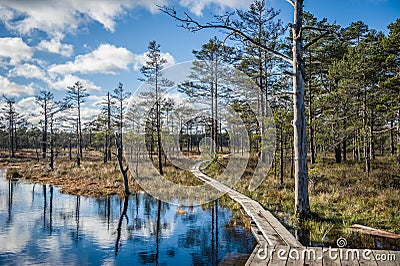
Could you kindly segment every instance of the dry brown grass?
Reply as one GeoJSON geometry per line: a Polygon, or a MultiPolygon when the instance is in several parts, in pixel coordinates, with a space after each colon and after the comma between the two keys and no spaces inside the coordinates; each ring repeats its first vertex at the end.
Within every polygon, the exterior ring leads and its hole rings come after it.
{"type": "MultiPolygon", "coordinates": [[[[25,151],[17,154],[17,158],[11,158],[4,157],[4,153],[0,158],[0,168],[8,168],[8,178],[23,178],[29,182],[61,186],[61,192],[70,194],[97,197],[117,194],[122,196],[124,193],[122,177],[116,160],[107,163],[103,163],[103,159],[100,153],[94,151],[88,152],[84,152],[83,158],[81,164],[78,168],[74,160],[70,161],[68,156],[58,156],[55,160],[54,166],[56,170],[50,171],[48,159],[41,159],[38,161],[32,152],[25,151]]],[[[130,192],[134,192],[140,189],[134,181],[132,177],[129,175],[130,192]]]]}
{"type": "MultiPolygon", "coordinates": [[[[312,218],[305,223],[305,227],[311,230],[312,234],[319,234],[321,230],[317,228],[324,228],[324,235],[331,229],[340,230],[346,228],[355,223],[361,224],[395,233],[400,233],[400,175],[396,171],[395,158],[390,156],[378,157],[372,163],[372,170],[370,176],[365,175],[363,162],[350,161],[335,165],[333,156],[327,156],[315,164],[309,166],[310,183],[309,188],[311,209],[313,213],[312,218]]],[[[294,226],[297,222],[293,215],[294,209],[294,180],[290,178],[289,168],[285,173],[283,186],[279,184],[278,178],[274,179],[272,170],[257,190],[251,192],[247,189],[256,164],[255,158],[250,159],[245,173],[234,188],[261,203],[265,208],[270,210],[277,216],[294,226]]],[[[220,158],[218,163],[214,163],[202,171],[211,176],[219,175],[224,169],[221,165],[227,165],[228,158],[220,158]]],[[[284,164],[290,166],[290,162],[284,164]]]]}

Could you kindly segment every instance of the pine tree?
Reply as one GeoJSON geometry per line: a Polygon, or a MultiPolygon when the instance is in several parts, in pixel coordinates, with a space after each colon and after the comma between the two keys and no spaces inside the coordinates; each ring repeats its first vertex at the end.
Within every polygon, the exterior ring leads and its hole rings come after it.
{"type": "Polygon", "coordinates": [[[162,153],[161,114],[162,94],[166,87],[172,86],[171,82],[162,77],[161,71],[167,62],[166,58],[163,58],[160,50],[160,45],[155,42],[157,41],[151,41],[148,46],[148,50],[147,54],[148,60],[140,70],[147,80],[146,82],[151,86],[151,91],[142,92],[141,95],[144,98],[152,99],[152,101],[155,105],[154,113],[155,115],[155,129],[157,137],[157,143],[158,165],[159,173],[163,176],[162,153]]]}
{"type": "Polygon", "coordinates": [[[85,98],[89,96],[85,89],[80,81],[76,81],[72,87],[68,87],[67,95],[64,99],[64,104],[70,108],[76,109],[76,128],[77,150],[77,163],[78,167],[80,167],[82,155],[83,147],[82,129],[81,114],[81,105],[85,102],[85,98]]]}

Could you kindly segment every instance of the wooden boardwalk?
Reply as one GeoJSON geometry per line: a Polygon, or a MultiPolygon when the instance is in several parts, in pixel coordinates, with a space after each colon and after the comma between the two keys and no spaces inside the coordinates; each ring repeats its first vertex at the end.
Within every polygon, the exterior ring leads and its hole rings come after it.
{"type": "Polygon", "coordinates": [[[246,265],[343,265],[372,265],[376,266],[383,265],[387,265],[400,266],[400,252],[396,251],[376,250],[350,249],[304,247],[271,213],[263,208],[259,203],[244,195],[228,187],[214,179],[204,174],[199,169],[202,162],[195,164],[191,171],[196,177],[220,191],[228,191],[227,194],[241,205],[251,219],[251,230],[258,243],[246,263],[246,265]]]}

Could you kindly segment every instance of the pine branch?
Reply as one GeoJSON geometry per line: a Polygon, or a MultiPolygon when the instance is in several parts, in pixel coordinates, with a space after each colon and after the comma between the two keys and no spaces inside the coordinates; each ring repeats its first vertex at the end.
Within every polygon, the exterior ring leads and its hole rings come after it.
{"type": "Polygon", "coordinates": [[[260,42],[255,40],[246,34],[241,30],[235,27],[230,23],[228,18],[221,21],[221,24],[211,23],[202,24],[192,18],[188,13],[184,12],[184,17],[179,17],[176,12],[174,8],[171,8],[158,6],[160,11],[170,16],[183,24],[179,26],[193,32],[199,31],[203,29],[222,29],[227,30],[231,32],[231,34],[239,36],[250,43],[257,46],[266,51],[287,62],[293,64],[292,59],[285,55],[268,47],[260,42]]]}

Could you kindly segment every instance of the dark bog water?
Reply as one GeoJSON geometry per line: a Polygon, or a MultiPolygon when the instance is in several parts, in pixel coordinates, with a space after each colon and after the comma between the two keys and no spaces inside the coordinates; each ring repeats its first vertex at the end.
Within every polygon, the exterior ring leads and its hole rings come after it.
{"type": "Polygon", "coordinates": [[[251,233],[243,228],[226,226],[232,217],[232,212],[220,206],[218,200],[207,207],[182,208],[162,202],[144,193],[136,194],[124,199],[113,197],[100,199],[60,194],[59,188],[21,182],[10,182],[5,179],[5,172],[0,170],[0,264],[14,264],[89,265],[112,265],[116,264],[131,265],[192,265],[214,265],[228,258],[241,257],[244,262],[246,258],[240,254],[250,254],[257,243],[251,233]]]}

